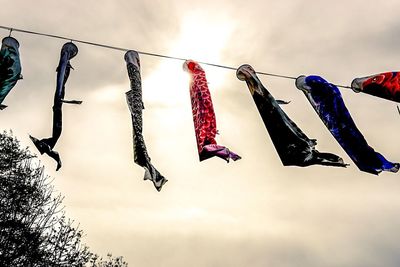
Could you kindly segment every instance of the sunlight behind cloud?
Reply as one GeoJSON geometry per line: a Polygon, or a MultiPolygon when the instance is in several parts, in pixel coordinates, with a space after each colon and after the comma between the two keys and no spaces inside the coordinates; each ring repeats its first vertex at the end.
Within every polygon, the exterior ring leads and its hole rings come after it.
{"type": "MultiPolygon", "coordinates": [[[[185,16],[182,20],[180,37],[172,44],[172,48],[167,54],[194,60],[215,63],[219,63],[222,52],[234,29],[234,23],[227,18],[221,17],[216,18],[208,17],[205,21],[198,13],[192,13],[185,16]]],[[[183,71],[182,66],[183,62],[171,60],[164,60],[151,74],[145,77],[143,83],[146,88],[144,91],[144,97],[148,100],[156,102],[158,104],[163,104],[167,103],[174,106],[180,105],[184,102],[188,101],[188,93],[189,79],[188,74],[183,71]]],[[[207,79],[215,87],[223,83],[224,77],[219,73],[213,76],[213,72],[207,72],[207,67],[203,66],[207,73],[207,79]]]]}
{"type": "Polygon", "coordinates": [[[193,13],[195,14],[189,14],[183,18],[182,25],[181,36],[171,52],[173,54],[178,54],[181,56],[195,60],[210,62],[217,62],[220,60],[221,52],[227,44],[228,39],[233,32],[234,26],[233,21],[231,21],[227,18],[222,17],[214,18],[208,16],[206,21],[200,14],[193,13]]]}

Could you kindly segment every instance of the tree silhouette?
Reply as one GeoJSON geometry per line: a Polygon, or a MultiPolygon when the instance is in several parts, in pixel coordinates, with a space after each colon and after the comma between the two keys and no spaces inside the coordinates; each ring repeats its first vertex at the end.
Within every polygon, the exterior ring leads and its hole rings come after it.
{"type": "Polygon", "coordinates": [[[38,162],[28,148],[21,148],[18,140],[11,133],[3,132],[0,136],[0,266],[30,266],[34,267],[61,266],[122,267],[128,265],[121,257],[113,258],[110,253],[105,261],[97,255],[91,252],[87,246],[81,243],[83,232],[74,226],[74,222],[66,217],[62,204],[63,198],[60,194],[56,195],[55,190],[50,177],[44,174],[44,168],[38,162]]]}

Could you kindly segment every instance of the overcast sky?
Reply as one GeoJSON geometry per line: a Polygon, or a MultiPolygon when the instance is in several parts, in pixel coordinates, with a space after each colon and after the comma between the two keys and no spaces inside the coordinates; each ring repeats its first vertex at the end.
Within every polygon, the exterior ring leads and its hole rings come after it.
{"type": "MultiPolygon", "coordinates": [[[[317,149],[337,154],[351,165],[347,168],[313,166],[305,168],[282,166],[245,83],[238,80],[233,71],[204,66],[212,95],[220,134],[216,140],[242,156],[241,160],[227,164],[223,160],[215,158],[199,163],[190,106],[188,75],[182,69],[182,62],[145,56],[141,56],[144,103],[144,136],[153,164],[169,181],[158,194],[150,181],[143,181],[144,170],[133,163],[131,120],[124,93],[130,89],[123,52],[104,49],[77,43],[80,53],[70,62],[74,68],[66,85],[66,98],[84,100],[81,106],[63,105],[64,129],[55,150],[60,153],[64,165],[59,172],[55,172],[55,162],[44,155],[39,157],[49,175],[54,177],[57,190],[64,195],[67,215],[78,222],[86,235],[84,241],[94,251],[104,255],[108,252],[124,256],[131,266],[203,266],[346,267],[399,266],[400,185],[399,174],[385,173],[375,176],[359,171],[321,122],[301,91],[296,89],[294,81],[269,77],[259,77],[276,98],[292,101],[283,109],[309,137],[318,139],[317,149]]],[[[163,54],[237,67],[245,63],[251,64],[256,70],[293,76],[317,74],[334,83],[349,85],[353,78],[400,69],[399,1],[324,0],[196,1],[167,0],[159,1],[132,0],[100,1],[0,0],[0,25],[55,34],[137,50],[163,54]]],[[[19,82],[3,103],[10,107],[0,112],[1,129],[12,129],[24,146],[29,146],[37,153],[27,134],[40,138],[50,136],[56,70],[63,41],[13,32],[13,36],[19,41],[24,80],[19,82]]],[[[395,103],[342,89],[343,98],[353,118],[370,145],[393,162],[400,161],[399,142],[400,119],[395,103]]],[[[8,36],[7,30],[0,30],[2,36],[8,36]]]]}

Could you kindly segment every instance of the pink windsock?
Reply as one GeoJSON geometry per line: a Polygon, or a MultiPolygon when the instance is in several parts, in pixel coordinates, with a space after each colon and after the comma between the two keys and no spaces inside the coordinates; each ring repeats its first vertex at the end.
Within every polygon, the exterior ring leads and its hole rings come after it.
{"type": "Polygon", "coordinates": [[[229,162],[229,158],[235,161],[241,158],[241,157],[223,146],[217,144],[215,138],[217,133],[216,120],[214,111],[210,92],[208,88],[205,72],[197,62],[190,60],[186,60],[183,65],[184,70],[191,74],[190,91],[193,119],[200,161],[202,161],[215,156],[219,157],[229,162]]]}

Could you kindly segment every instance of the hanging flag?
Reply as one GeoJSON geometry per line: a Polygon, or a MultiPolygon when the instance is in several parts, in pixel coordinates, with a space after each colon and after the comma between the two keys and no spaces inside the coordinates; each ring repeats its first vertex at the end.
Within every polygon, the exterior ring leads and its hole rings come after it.
{"type": "Polygon", "coordinates": [[[400,72],[387,72],[383,73],[354,79],[351,84],[353,91],[357,92],[361,92],[396,102],[400,102],[400,72]]]}
{"type": "Polygon", "coordinates": [[[125,55],[125,60],[127,65],[128,75],[130,80],[131,90],[126,93],[126,98],[131,115],[133,128],[133,140],[134,162],[145,169],[144,180],[151,180],[158,191],[162,190],[162,187],[168,180],[162,176],[156,168],[152,165],[151,160],[148,154],[142,133],[143,129],[143,123],[142,110],[145,108],[142,100],[142,91],[140,71],[140,62],[138,52],[130,50],[125,55]]]}
{"type": "Polygon", "coordinates": [[[197,62],[190,60],[186,60],[183,65],[184,70],[191,74],[190,93],[192,108],[192,112],[200,162],[201,161],[216,156],[229,162],[229,158],[235,161],[242,158],[225,147],[217,144],[215,138],[217,133],[215,113],[214,112],[213,105],[204,70],[201,67],[197,62]]]}
{"type": "Polygon", "coordinates": [[[239,80],[246,81],[247,85],[270,136],[277,152],[284,166],[289,166],[294,165],[303,167],[317,164],[321,165],[347,167],[347,166],[339,156],[329,153],[322,153],[315,149],[317,143],[315,139],[309,139],[302,131],[287,115],[278,104],[285,104],[289,103],[281,100],[276,100],[263,85],[257,76],[253,68],[246,64],[239,67],[236,74],[239,80]]]}
{"type": "Polygon", "coordinates": [[[296,85],[298,89],[302,90],[309,101],[326,126],[338,142],[350,157],[360,170],[377,175],[382,171],[398,172],[400,166],[399,163],[393,163],[388,161],[379,153],[375,152],[373,148],[368,145],[363,135],[357,128],[350,114],[345,105],[339,90],[335,85],[329,83],[319,76],[301,76],[296,79],[296,85]]]}
{"type": "Polygon", "coordinates": [[[76,45],[71,42],[67,42],[62,46],[59,64],[56,70],[57,74],[56,83],[56,89],[54,98],[53,111],[53,124],[52,137],[39,140],[31,135],[30,138],[34,144],[41,154],[45,153],[52,158],[57,162],[56,170],[58,171],[61,167],[61,160],[58,152],[53,150],[61,134],[62,130],[62,103],[73,104],[81,104],[83,101],[71,100],[64,100],[65,90],[65,85],[67,81],[72,67],[70,64],[70,60],[77,55],[78,49],[76,45]]]}
{"type": "Polygon", "coordinates": [[[22,79],[21,70],[21,65],[19,53],[19,43],[15,38],[11,37],[6,37],[2,39],[2,44],[0,52],[0,110],[4,109],[8,106],[1,104],[4,100],[7,95],[16,84],[19,79],[22,79]]]}

